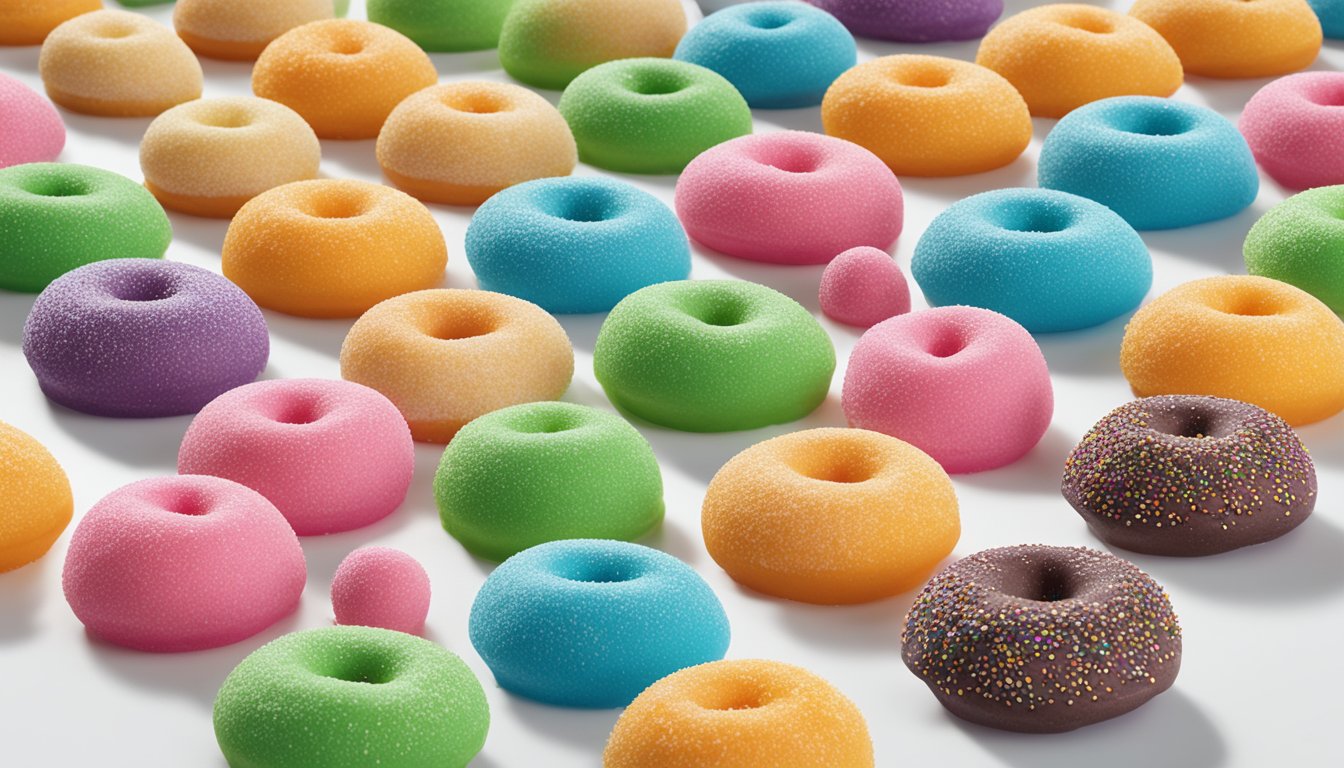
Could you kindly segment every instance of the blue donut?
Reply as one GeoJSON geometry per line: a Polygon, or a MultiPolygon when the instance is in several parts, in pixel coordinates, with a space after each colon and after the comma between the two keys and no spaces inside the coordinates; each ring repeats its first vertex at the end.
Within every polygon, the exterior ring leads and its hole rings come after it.
{"type": "Polygon", "coordinates": [[[1018,188],[986,192],[958,201],[935,218],[918,242],[912,260],[912,275],[932,306],[964,305],[986,308],[1008,316],[1033,333],[1076,330],[1101,324],[1138,307],[1152,283],[1152,259],[1141,237],[1118,215],[1098,202],[1054,190],[1018,188]]]}
{"type": "Polygon", "coordinates": [[[755,2],[726,8],[711,14],[689,30],[677,47],[674,58],[712,69],[733,84],[752,108],[778,109],[817,106],[834,80],[856,64],[857,52],[854,38],[841,22],[828,13],[812,6],[790,0],[782,2],[755,2]]]}
{"type": "Polygon", "coordinates": [[[1324,36],[1330,39],[1344,39],[1344,0],[1307,0],[1310,6],[1317,16],[1321,24],[1324,36]]]}
{"type": "Polygon", "coordinates": [[[465,235],[465,253],[482,289],[526,299],[556,314],[607,312],[628,294],[653,284],[687,278],[691,267],[689,241],[674,212],[656,198],[624,182],[596,177],[543,178],[510,187],[489,198],[475,213],[465,235]]]}
{"type": "Polygon", "coordinates": [[[1161,98],[1136,96],[1105,99],[1078,108],[1061,119],[1045,139],[1038,160],[1038,185],[1079,195],[1107,205],[1138,230],[1179,228],[1229,217],[1249,206],[1258,194],[1259,180],[1253,155],[1237,127],[1209,108],[1161,98]]]}
{"type": "Polygon", "coordinates": [[[684,668],[722,659],[728,647],[730,633],[727,617],[716,595],[691,567],[660,551],[625,542],[577,538],[541,544],[510,557],[489,576],[474,601],[469,620],[470,640],[503,688],[521,696],[552,705],[588,708],[613,708],[626,706],[651,683],[684,668]]]}

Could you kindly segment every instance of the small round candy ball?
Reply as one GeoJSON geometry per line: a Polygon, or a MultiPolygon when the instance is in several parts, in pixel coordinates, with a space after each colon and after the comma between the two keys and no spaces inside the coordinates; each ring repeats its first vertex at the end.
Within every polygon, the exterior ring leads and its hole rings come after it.
{"type": "Polygon", "coordinates": [[[1323,42],[1321,24],[1306,0],[1256,0],[1252,2],[1227,2],[1223,0],[1137,0],[1129,11],[1132,16],[1152,27],[1167,40],[1178,55],[1186,73],[1223,78],[1253,78],[1278,76],[1306,68],[1315,60],[1323,42]]]}
{"type": "Polygon", "coordinates": [[[220,394],[254,380],[265,367],[270,350],[267,326],[259,309],[241,290],[219,275],[191,265],[150,259],[114,259],[86,265],[55,280],[38,296],[23,328],[23,351],[45,395],[60,405],[92,415],[122,418],[164,417],[195,413],[220,394]]]}
{"type": "Polygon", "coordinates": [[[835,352],[829,337],[809,311],[774,289],[744,281],[678,281],[652,286],[632,294],[614,308],[601,327],[594,350],[594,373],[612,403],[622,410],[659,425],[691,432],[718,432],[753,429],[798,420],[815,410],[827,396],[835,365],[835,352]]]}
{"type": "Polygon", "coordinates": [[[696,65],[668,59],[639,58],[609,62],[586,71],[565,89],[558,108],[571,128],[578,145],[580,160],[600,168],[627,173],[678,174],[696,156],[719,143],[753,132],[750,108],[732,84],[716,73],[696,65]]]}
{"type": "Polygon", "coordinates": [[[21,164],[53,161],[58,157],[65,144],[66,132],[63,121],[52,104],[20,81],[4,73],[0,73],[0,169],[21,164]]]}
{"type": "Polygon", "coordinates": [[[1001,467],[1024,457],[1047,431],[1053,412],[1053,390],[1045,360],[1035,341],[1023,327],[999,313],[972,307],[944,307],[895,317],[870,328],[855,345],[844,380],[842,404],[850,426],[895,436],[927,452],[949,473],[972,473],[1001,467]]]}
{"type": "Polygon", "coordinates": [[[43,0],[39,3],[32,0],[0,0],[0,46],[29,46],[42,44],[51,31],[64,22],[79,15],[99,10],[103,7],[102,0],[43,0]]]}
{"type": "Polygon", "coordinates": [[[1299,288],[1260,276],[1219,276],[1189,282],[1167,292],[1141,309],[1127,326],[1121,350],[1121,369],[1138,397],[1166,394],[1198,394],[1240,400],[1269,410],[1295,426],[1321,421],[1344,409],[1344,323],[1327,306],[1299,288]]]}
{"type": "Polygon", "coordinates": [[[336,624],[376,627],[412,634],[419,634],[423,631],[430,604],[431,588],[429,576],[418,561],[402,551],[386,547],[366,546],[355,550],[342,560],[335,573],[330,589],[336,624]]]}
{"type": "Polygon", "coordinates": [[[42,557],[67,527],[73,515],[73,499],[70,483],[61,466],[46,448],[29,435],[0,421],[0,573],[16,569],[42,557]]]}
{"type": "Polygon", "coordinates": [[[1002,74],[1021,94],[1034,116],[1059,118],[1083,104],[1114,96],[1131,95],[1171,96],[1183,82],[1182,61],[1164,38],[1143,22],[1109,9],[1079,4],[1058,4],[1032,8],[1012,16],[986,35],[978,50],[975,62],[1002,74]]]}
{"type": "Polygon", "coordinates": [[[865,329],[890,318],[909,312],[911,307],[910,291],[905,276],[889,254],[877,248],[863,246],[840,253],[824,270],[819,289],[819,301],[822,311],[833,320],[865,329]]]}
{"type": "Polygon", "coordinates": [[[505,70],[516,79],[531,86],[561,90],[587,69],[612,60],[646,57],[670,58],[687,29],[685,10],[680,0],[514,0],[512,10],[508,13],[499,38],[499,56],[505,70]]]}
{"type": "Polygon", "coordinates": [[[1336,105],[1344,104],[1344,72],[1307,72],[1284,77],[1271,82],[1256,92],[1246,104],[1238,124],[1261,168],[1277,182],[1291,189],[1304,189],[1344,183],[1344,116],[1336,105]]]}
{"type": "Polygon", "coordinates": [[[825,134],[856,143],[878,155],[897,175],[948,176],[978,173],[1004,166],[1019,157],[1031,141],[1032,125],[1026,103],[1009,82],[991,70],[970,63],[947,58],[919,55],[895,55],[864,62],[838,78],[827,92],[822,104],[822,118],[825,134]]]}
{"type": "Polygon", "coordinates": [[[442,232],[427,207],[408,195],[382,185],[362,181],[323,179],[286,184],[258,195],[241,208],[229,226],[222,250],[222,272],[262,307],[304,317],[356,317],[383,300],[409,292],[437,287],[442,279],[448,255],[442,232]]]}
{"type": "Polygon", "coordinates": [[[367,0],[367,11],[369,20],[397,31],[409,38],[426,51],[435,52],[451,52],[489,49],[497,47],[504,22],[513,5],[512,0],[367,0]]]}
{"type": "Polygon", "coordinates": [[[205,406],[191,423],[183,439],[178,458],[178,473],[216,476],[235,481],[261,493],[282,513],[299,536],[342,532],[367,526],[391,514],[404,500],[414,472],[414,446],[408,427],[395,406],[378,392],[351,382],[310,379],[286,379],[251,383],[225,393],[205,406]]]}
{"type": "Polygon", "coordinates": [[[1331,39],[1344,39],[1344,3],[1339,0],[1306,0],[1317,17],[1322,28],[1324,37],[1331,39]]]}
{"type": "Polygon", "coordinates": [[[122,176],[97,168],[71,164],[32,163],[0,169],[0,232],[4,233],[4,257],[0,262],[0,289],[36,293],[65,273],[91,262],[114,258],[161,258],[173,237],[170,223],[162,208],[143,187],[122,176]]]}
{"type": "Polygon", "coordinates": [[[956,202],[933,220],[917,244],[911,263],[912,274],[931,306],[964,305],[987,308],[1008,316],[1033,333],[1077,330],[1099,325],[1137,308],[1152,285],[1152,262],[1147,247],[1132,227],[1106,206],[1082,197],[1052,190],[1023,188],[989,191],[956,202]]]}
{"type": "Polygon", "coordinates": [[[246,657],[226,678],[214,703],[214,730],[221,750],[230,765],[260,768],[300,768],[317,765],[327,768],[361,768],[372,764],[387,768],[465,768],[483,747],[490,722],[488,704],[479,682],[461,658],[433,642],[404,633],[369,627],[328,627],[284,635],[246,657]]]}
{"type": "Polygon", "coordinates": [[[690,235],[700,243],[729,255],[762,262],[789,264],[820,264],[828,262],[839,252],[859,244],[887,249],[902,230],[904,209],[902,189],[895,175],[875,154],[849,142],[800,130],[739,137],[707,150],[689,163],[676,185],[675,201],[679,217],[690,235]]]}
{"type": "Polygon", "coordinates": [[[500,687],[521,696],[552,705],[588,708],[624,707],[653,682],[687,667],[721,659],[729,646],[728,618],[713,591],[690,566],[663,552],[626,542],[578,539],[541,544],[509,558],[488,577],[472,605],[469,627],[472,644],[491,669],[500,687]]]}
{"type": "Polygon", "coordinates": [[[1337,314],[1344,313],[1344,262],[1339,255],[1344,249],[1344,186],[1317,188],[1300,193],[1277,205],[1258,220],[1251,229],[1244,244],[1245,262],[1249,273],[1291,284],[1313,295],[1337,314]]]}
{"type": "Polygon", "coordinates": [[[678,45],[674,58],[705,67],[718,73],[730,82],[753,108],[780,109],[817,106],[832,82],[857,62],[857,51],[854,39],[841,23],[829,14],[798,2],[755,2],[715,13],[691,29],[678,45]]]}
{"type": "Polygon", "coordinates": [[[871,768],[874,764],[872,740],[860,709],[830,683],[803,669],[774,661],[732,660],[706,664],[678,672],[651,685],[624,711],[614,727],[603,755],[603,768],[734,768],[738,766],[788,766],[792,768],[871,768]]]}
{"type": "Polygon", "coordinates": [[[179,36],[200,56],[225,60],[250,61],[257,59],[268,44],[289,30],[307,23],[335,17],[337,8],[333,0],[287,0],[283,3],[272,0],[178,0],[173,13],[173,22],[179,36]]]}
{"type": "Polygon", "coordinates": [[[1003,12],[1004,0],[806,0],[812,4],[832,14],[855,34],[864,37],[903,42],[934,42],[976,39],[982,37],[1003,12]]]}
{"type": "Polygon", "coordinates": [[[304,554],[294,533],[275,507],[258,493],[231,481],[202,475],[145,479],[114,491],[89,509],[73,532],[63,572],[63,590],[70,607],[91,634],[107,642],[147,652],[179,652],[200,650],[232,644],[258,633],[296,610],[307,577],[304,554]]]}
{"type": "Polygon", "coordinates": [[[466,254],[481,287],[528,300],[555,314],[606,312],[634,291],[652,284],[688,278],[691,267],[689,242],[675,215],[659,199],[627,183],[598,177],[539,179],[500,192],[485,202],[472,218],[465,236],[466,254]]]}

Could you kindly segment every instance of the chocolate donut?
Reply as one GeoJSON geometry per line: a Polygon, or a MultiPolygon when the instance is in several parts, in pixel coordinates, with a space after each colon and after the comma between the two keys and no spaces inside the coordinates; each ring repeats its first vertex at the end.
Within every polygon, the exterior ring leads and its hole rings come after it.
{"type": "Polygon", "coordinates": [[[1147,397],[1116,408],[1088,432],[1066,461],[1062,488],[1064,496],[1098,537],[1110,545],[1141,553],[1176,556],[1211,555],[1281,537],[1305,520],[1315,506],[1317,485],[1313,462],[1295,432],[1279,417],[1259,407],[1235,400],[1191,395],[1147,397]]]}
{"type": "Polygon", "coordinates": [[[1112,555],[1087,548],[1023,545],[983,551],[954,563],[932,579],[919,594],[907,616],[902,638],[904,661],[953,715],[984,726],[1017,732],[1044,733],[1069,731],[1129,712],[1170,687],[1181,665],[1181,630],[1164,588],[1133,564],[1112,555]]]}

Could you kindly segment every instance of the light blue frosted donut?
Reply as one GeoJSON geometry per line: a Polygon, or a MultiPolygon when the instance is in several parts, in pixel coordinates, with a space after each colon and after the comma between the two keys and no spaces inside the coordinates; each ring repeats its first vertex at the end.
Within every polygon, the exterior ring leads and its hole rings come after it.
{"type": "Polygon", "coordinates": [[[596,177],[566,177],[534,180],[502,190],[482,204],[470,222],[465,237],[466,255],[482,289],[519,297],[557,314],[606,312],[626,296],[648,285],[687,278],[690,271],[690,250],[687,237],[674,212],[655,197],[624,182],[596,177]]]}
{"type": "Polygon", "coordinates": [[[1316,14],[1321,24],[1324,36],[1331,39],[1344,39],[1344,0],[1308,0],[1309,5],[1316,14]]]}
{"type": "Polygon", "coordinates": [[[955,203],[934,219],[918,242],[912,260],[912,274],[931,306],[966,305],[994,310],[1011,318],[1033,333],[1075,330],[1098,325],[1137,308],[1153,282],[1151,257],[1142,239],[1124,220],[1103,205],[1075,195],[1044,189],[1003,189],[978,194],[955,203]]]}
{"type": "Polygon", "coordinates": [[[1249,206],[1257,196],[1259,183],[1253,155],[1237,127],[1209,108],[1161,98],[1135,96],[1104,99],[1078,108],[1061,119],[1045,139],[1039,156],[1038,179],[1040,186],[1084,196],[1108,206],[1138,230],[1184,227],[1229,217],[1249,206]]]}
{"type": "Polygon", "coordinates": [[[470,641],[492,671],[500,686],[518,695],[548,704],[588,708],[624,707],[653,682],[684,668],[721,659],[728,648],[730,632],[727,618],[717,596],[690,566],[660,551],[625,542],[587,539],[543,543],[510,557],[489,576],[474,601],[469,620],[470,641]]]}

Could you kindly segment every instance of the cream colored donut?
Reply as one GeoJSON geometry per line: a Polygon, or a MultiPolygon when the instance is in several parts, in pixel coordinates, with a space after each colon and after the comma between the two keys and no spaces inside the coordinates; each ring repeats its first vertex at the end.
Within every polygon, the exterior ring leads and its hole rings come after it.
{"type": "Polygon", "coordinates": [[[173,15],[174,25],[179,36],[199,55],[223,60],[255,60],[270,42],[291,29],[313,21],[335,18],[334,0],[178,0],[173,15]]]}

